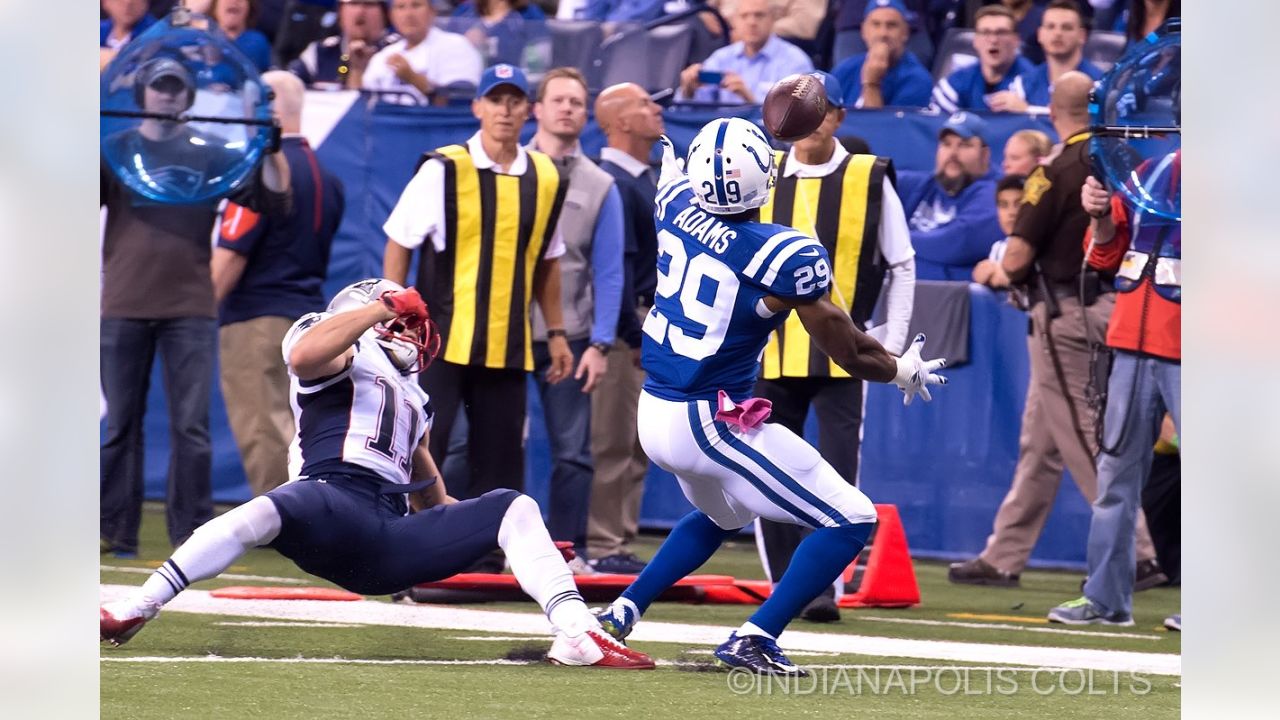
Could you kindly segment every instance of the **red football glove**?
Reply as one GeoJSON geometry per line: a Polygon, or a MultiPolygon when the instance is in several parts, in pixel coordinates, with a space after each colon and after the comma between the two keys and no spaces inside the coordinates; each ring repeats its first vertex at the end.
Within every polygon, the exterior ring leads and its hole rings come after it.
{"type": "Polygon", "coordinates": [[[400,291],[388,291],[383,293],[380,298],[384,305],[394,312],[398,318],[409,328],[421,327],[428,316],[426,305],[415,287],[400,291]]]}

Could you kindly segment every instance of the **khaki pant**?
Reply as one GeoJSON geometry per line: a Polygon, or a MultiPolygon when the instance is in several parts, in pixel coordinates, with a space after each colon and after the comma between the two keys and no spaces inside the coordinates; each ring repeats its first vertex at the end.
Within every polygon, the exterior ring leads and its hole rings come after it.
{"type": "Polygon", "coordinates": [[[289,399],[289,380],[281,352],[281,342],[294,320],[282,317],[266,316],[223,326],[219,332],[220,372],[221,386],[228,417],[251,490],[256,497],[288,481],[288,449],[296,431],[289,399]]]}
{"type": "MultiPolygon", "coordinates": [[[[1011,487],[996,514],[993,531],[980,558],[998,569],[1017,574],[1023,570],[1055,501],[1065,464],[1085,500],[1092,504],[1097,494],[1096,456],[1097,452],[1093,415],[1084,396],[1089,373],[1089,348],[1079,304],[1075,298],[1060,299],[1061,316],[1051,321],[1048,339],[1045,333],[1047,315],[1045,303],[1039,303],[1032,309],[1032,334],[1028,340],[1031,370],[1019,444],[1019,458],[1011,487]]],[[[1087,310],[1091,338],[1102,340],[1114,303],[1114,294],[1106,294],[1087,310]]],[[[1156,557],[1144,517],[1139,515],[1135,536],[1139,561],[1156,557]]]]}
{"type": "Polygon", "coordinates": [[[649,460],[640,445],[637,430],[637,407],[645,376],[644,370],[634,367],[631,350],[623,341],[616,341],[609,358],[608,370],[592,393],[591,428],[591,445],[594,469],[587,529],[588,554],[594,559],[629,551],[628,544],[636,537],[645,476],[649,466],[649,460]]]}

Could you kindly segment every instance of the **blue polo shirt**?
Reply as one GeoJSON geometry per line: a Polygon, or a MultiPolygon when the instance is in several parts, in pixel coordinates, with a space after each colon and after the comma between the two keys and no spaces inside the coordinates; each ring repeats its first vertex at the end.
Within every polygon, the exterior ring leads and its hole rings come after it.
{"type": "Polygon", "coordinates": [[[1033,69],[1032,64],[1023,57],[1018,56],[1003,77],[993,85],[988,85],[982,74],[979,62],[955,71],[942,80],[934,87],[932,95],[932,106],[946,113],[952,113],[958,110],[990,110],[986,96],[1008,89],[1017,77],[1033,69]]]}
{"type": "MultiPolygon", "coordinates": [[[[755,57],[747,56],[744,43],[740,41],[716,50],[702,64],[702,70],[737,73],[754,96],[752,102],[760,104],[774,84],[788,75],[809,73],[814,71],[811,59],[801,49],[774,34],[770,36],[755,57]]],[[[705,102],[716,102],[724,104],[740,104],[748,101],[744,98],[721,87],[710,85],[701,85],[695,92],[692,99],[705,102]]],[[[686,100],[690,99],[678,95],[678,99],[686,100]]]]}
{"type": "MultiPolygon", "coordinates": [[[[911,52],[905,52],[898,62],[891,66],[882,81],[881,90],[886,106],[899,107],[924,107],[928,105],[933,84],[931,74],[911,52]]],[[[865,52],[848,58],[833,69],[831,74],[837,79],[845,93],[846,102],[854,107],[862,92],[861,71],[867,56],[865,52]]]]}
{"type": "MultiPolygon", "coordinates": [[[[1009,89],[1024,99],[1029,106],[1040,107],[1047,107],[1050,101],[1052,87],[1048,75],[1048,66],[1047,62],[1035,66],[1029,71],[1018,76],[1011,85],[1009,89]]],[[[1100,80],[1105,73],[1098,67],[1083,59],[1075,70],[1085,73],[1094,81],[1100,80]]]]}
{"type": "Polygon", "coordinates": [[[344,190],[339,180],[321,168],[313,151],[302,136],[289,136],[282,141],[282,151],[289,166],[293,205],[286,215],[262,215],[230,202],[223,215],[217,245],[247,257],[245,269],[237,285],[224,299],[219,310],[219,324],[224,325],[264,316],[297,318],[309,312],[322,311],[327,305],[322,286],[327,275],[331,244],[342,218],[344,207],[344,190]]]}

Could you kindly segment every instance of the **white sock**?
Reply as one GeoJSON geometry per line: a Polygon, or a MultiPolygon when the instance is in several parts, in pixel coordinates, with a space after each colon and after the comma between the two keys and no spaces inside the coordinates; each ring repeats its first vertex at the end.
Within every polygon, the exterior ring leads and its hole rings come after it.
{"type": "Polygon", "coordinates": [[[539,603],[557,631],[574,638],[598,626],[598,622],[590,613],[559,550],[555,546],[542,520],[539,507],[531,497],[521,495],[511,503],[499,528],[498,543],[505,553],[510,566],[522,589],[539,603]]]}
{"type": "Polygon", "coordinates": [[[640,618],[641,614],[638,608],[633,601],[625,597],[619,597],[611,604],[613,607],[629,609],[634,617],[638,620],[640,618]]]}
{"type": "Polygon", "coordinates": [[[218,576],[247,550],[271,542],[279,533],[282,522],[273,502],[261,495],[211,520],[196,530],[191,537],[144,583],[134,605],[147,617],[153,617],[160,608],[192,583],[218,576]]]}
{"type": "Polygon", "coordinates": [[[741,637],[751,635],[767,637],[768,638],[776,641],[777,638],[750,622],[745,622],[737,631],[737,635],[741,637]]]}

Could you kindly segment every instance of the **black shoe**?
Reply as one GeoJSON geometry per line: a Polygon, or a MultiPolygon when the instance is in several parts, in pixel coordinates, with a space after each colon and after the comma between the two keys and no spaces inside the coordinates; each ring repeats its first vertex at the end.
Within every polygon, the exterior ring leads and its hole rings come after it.
{"type": "Polygon", "coordinates": [[[750,635],[740,637],[734,632],[728,640],[717,648],[714,654],[720,663],[731,668],[743,668],[762,675],[784,675],[800,677],[807,677],[808,673],[790,661],[782,652],[774,640],[761,636],[750,635]]]}
{"type": "Polygon", "coordinates": [[[833,597],[824,594],[818,596],[805,607],[800,616],[804,620],[816,623],[831,623],[840,621],[841,617],[833,597]]]}
{"type": "Polygon", "coordinates": [[[1141,592],[1159,586],[1168,584],[1169,580],[1156,559],[1138,561],[1135,570],[1135,577],[1134,592],[1141,592]]]}
{"type": "Polygon", "coordinates": [[[949,566],[948,578],[951,583],[1004,587],[1020,587],[1020,575],[1002,571],[979,558],[961,563],[954,563],[949,566]]]}
{"type": "Polygon", "coordinates": [[[505,558],[501,553],[497,552],[488,553],[476,560],[473,564],[463,571],[466,573],[478,573],[499,574],[503,573],[505,564],[505,558]]]}
{"type": "Polygon", "coordinates": [[[624,552],[600,558],[590,561],[590,565],[597,573],[631,575],[636,575],[643,571],[647,564],[632,553],[624,552]]]}

